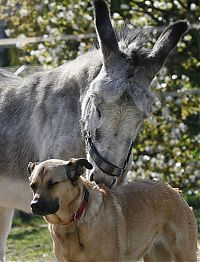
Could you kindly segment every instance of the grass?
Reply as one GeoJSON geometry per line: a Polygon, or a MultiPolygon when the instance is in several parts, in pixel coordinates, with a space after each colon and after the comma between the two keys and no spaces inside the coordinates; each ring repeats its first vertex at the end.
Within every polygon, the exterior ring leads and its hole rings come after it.
{"type": "MultiPolygon", "coordinates": [[[[54,256],[52,250],[52,241],[50,235],[48,231],[47,224],[43,218],[33,217],[26,223],[22,223],[20,219],[18,218],[14,220],[14,225],[8,238],[7,247],[7,258],[9,261],[32,262],[49,262],[54,261],[54,256]]],[[[198,222],[199,230],[199,234],[198,241],[200,246],[200,209],[194,211],[195,215],[198,222]]]]}
{"type": "Polygon", "coordinates": [[[54,260],[54,256],[52,250],[52,242],[47,226],[46,222],[41,218],[32,218],[29,222],[29,224],[20,223],[19,219],[15,221],[14,225],[8,238],[7,244],[7,248],[6,252],[8,261],[17,261],[24,262],[31,261],[44,262],[49,261],[49,262],[54,260]]]}

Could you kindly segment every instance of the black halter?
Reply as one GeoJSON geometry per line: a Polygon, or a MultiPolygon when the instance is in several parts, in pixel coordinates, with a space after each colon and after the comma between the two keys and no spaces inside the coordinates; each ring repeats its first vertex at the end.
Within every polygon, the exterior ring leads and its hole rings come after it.
{"type": "Polygon", "coordinates": [[[99,168],[101,170],[105,173],[111,176],[117,177],[121,176],[124,172],[127,166],[131,155],[132,149],[134,145],[134,139],[133,142],[131,144],[127,157],[124,163],[123,167],[119,167],[113,164],[101,156],[92,141],[91,135],[88,132],[85,138],[87,146],[88,147],[88,151],[91,157],[95,163],[99,168]]]}

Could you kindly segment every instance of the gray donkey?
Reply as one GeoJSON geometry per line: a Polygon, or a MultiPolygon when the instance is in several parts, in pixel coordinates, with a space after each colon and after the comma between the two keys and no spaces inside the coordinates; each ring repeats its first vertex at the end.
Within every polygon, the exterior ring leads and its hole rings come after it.
{"type": "Polygon", "coordinates": [[[76,158],[86,156],[93,165],[93,170],[87,174],[88,178],[97,182],[102,182],[109,186],[122,183],[131,163],[131,148],[144,120],[151,110],[152,96],[149,88],[152,80],[163,65],[167,57],[177,44],[182,35],[188,30],[188,21],[178,21],[170,25],[161,35],[151,50],[146,50],[144,46],[144,39],[141,32],[125,28],[117,34],[112,26],[106,0],[95,0],[94,3],[96,32],[98,37],[99,48],[94,49],[66,64],[50,71],[35,74],[24,78],[16,77],[4,71],[0,70],[0,173],[0,260],[3,260],[5,251],[4,247],[11,224],[14,208],[30,212],[31,193],[26,169],[29,161],[41,161],[51,158],[69,159],[71,156],[76,158]]]}

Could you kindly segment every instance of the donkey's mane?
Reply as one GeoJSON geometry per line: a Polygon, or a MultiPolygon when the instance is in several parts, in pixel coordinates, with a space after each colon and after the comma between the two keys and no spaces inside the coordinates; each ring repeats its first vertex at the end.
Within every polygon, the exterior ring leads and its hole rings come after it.
{"type": "MultiPolygon", "coordinates": [[[[125,48],[129,50],[129,53],[141,54],[146,55],[144,54],[148,55],[149,51],[146,47],[148,39],[148,35],[145,33],[141,27],[137,27],[129,28],[129,26],[125,24],[119,29],[120,30],[115,29],[115,33],[117,38],[118,43],[120,43],[120,46],[122,49],[123,52],[125,48]]],[[[99,49],[99,44],[96,40],[95,44],[95,48],[98,49],[99,49]]]]}
{"type": "Polygon", "coordinates": [[[118,42],[122,42],[124,44],[128,47],[129,45],[134,43],[132,51],[136,51],[145,48],[145,46],[147,42],[147,36],[140,27],[135,27],[131,29],[127,26],[129,25],[123,25],[121,29],[119,30],[115,30],[118,42]]]}

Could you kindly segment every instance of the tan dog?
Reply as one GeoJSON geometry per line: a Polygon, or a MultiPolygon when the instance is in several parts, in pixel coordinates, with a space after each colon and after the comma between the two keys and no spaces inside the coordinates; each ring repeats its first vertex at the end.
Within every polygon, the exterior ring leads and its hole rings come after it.
{"type": "Polygon", "coordinates": [[[50,224],[50,230],[53,240],[55,254],[59,261],[107,261],[136,261],[143,257],[145,261],[177,261],[182,262],[197,261],[196,253],[197,251],[197,225],[192,211],[177,191],[165,183],[149,181],[138,181],[119,187],[114,187],[110,189],[104,186],[100,187],[93,182],[86,181],[81,175],[83,167],[90,169],[92,168],[91,164],[85,159],[73,159],[66,161],[52,159],[41,163],[37,165],[30,163],[28,169],[31,174],[30,183],[33,193],[32,209],[34,214],[43,215],[50,224]]]}

